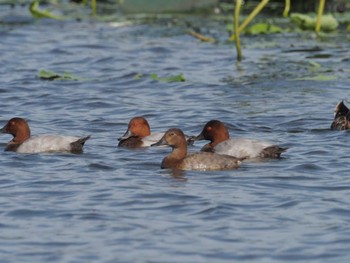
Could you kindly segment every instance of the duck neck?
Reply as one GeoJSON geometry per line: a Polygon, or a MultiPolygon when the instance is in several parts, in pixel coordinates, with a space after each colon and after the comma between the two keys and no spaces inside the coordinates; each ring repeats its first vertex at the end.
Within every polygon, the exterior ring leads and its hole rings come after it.
{"type": "Polygon", "coordinates": [[[20,131],[18,131],[11,142],[15,144],[21,144],[26,140],[30,138],[30,132],[29,128],[27,129],[23,129],[20,131]]]}
{"type": "Polygon", "coordinates": [[[174,167],[183,159],[187,156],[187,147],[186,143],[174,147],[171,153],[163,159],[162,166],[164,168],[170,168],[174,167]]]}
{"type": "Polygon", "coordinates": [[[214,141],[213,139],[209,145],[212,147],[214,147],[218,144],[224,141],[229,139],[229,133],[227,129],[224,130],[224,131],[216,133],[214,137],[214,141]]]}

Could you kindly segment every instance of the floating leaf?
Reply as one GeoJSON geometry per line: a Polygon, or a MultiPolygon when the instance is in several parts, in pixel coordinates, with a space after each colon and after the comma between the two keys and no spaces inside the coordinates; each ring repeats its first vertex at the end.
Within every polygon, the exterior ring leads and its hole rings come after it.
{"type": "MultiPolygon", "coordinates": [[[[315,73],[320,72],[322,69],[322,65],[314,61],[309,61],[309,71],[315,73]]],[[[323,70],[324,72],[324,69],[323,70]]]]}
{"type": "Polygon", "coordinates": [[[321,68],[322,67],[321,64],[314,61],[309,61],[309,63],[310,67],[315,68],[321,68]]]}
{"type": "Polygon", "coordinates": [[[246,33],[254,35],[261,34],[270,34],[279,33],[283,32],[282,28],[278,27],[278,26],[267,23],[256,23],[250,27],[245,31],[246,33]]]}
{"type": "Polygon", "coordinates": [[[134,79],[138,80],[142,78],[143,76],[143,74],[141,73],[137,73],[136,75],[135,73],[134,79]]]}
{"type": "MultiPolygon", "coordinates": [[[[306,15],[304,14],[294,13],[290,15],[291,20],[298,25],[301,29],[308,30],[314,30],[316,25],[317,18],[306,15]]],[[[325,31],[330,31],[335,30],[338,26],[338,24],[337,20],[330,14],[326,14],[328,15],[323,15],[321,18],[321,29],[325,31]]]]}
{"type": "Polygon", "coordinates": [[[30,5],[29,10],[33,17],[38,18],[49,18],[58,20],[62,20],[64,18],[59,16],[58,16],[51,13],[50,11],[46,10],[40,10],[39,7],[39,0],[34,0],[30,5]]]}
{"type": "Polygon", "coordinates": [[[335,76],[330,76],[319,74],[321,75],[317,75],[312,77],[305,77],[293,79],[296,80],[300,80],[317,81],[329,81],[337,79],[337,77],[335,76]]]}
{"type": "Polygon", "coordinates": [[[80,79],[68,73],[64,73],[63,75],[50,71],[41,70],[38,74],[38,76],[40,79],[47,80],[78,80],[80,79]]]}
{"type": "Polygon", "coordinates": [[[150,75],[150,77],[151,79],[163,82],[184,82],[186,80],[184,76],[183,75],[183,74],[176,75],[174,76],[164,77],[160,77],[156,74],[154,73],[150,75]]]}

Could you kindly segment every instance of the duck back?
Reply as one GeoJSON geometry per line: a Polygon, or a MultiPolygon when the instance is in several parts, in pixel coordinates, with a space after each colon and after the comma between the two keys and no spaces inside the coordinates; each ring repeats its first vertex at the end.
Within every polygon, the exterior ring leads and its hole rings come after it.
{"type": "Polygon", "coordinates": [[[237,157],[238,158],[252,158],[267,157],[269,151],[264,150],[274,146],[272,144],[264,141],[241,138],[238,139],[230,139],[220,143],[214,147],[215,153],[220,154],[224,154],[237,157]]]}
{"type": "Polygon", "coordinates": [[[41,135],[43,136],[32,137],[24,142],[17,148],[16,152],[21,153],[28,153],[51,152],[76,152],[81,151],[83,146],[85,142],[90,136],[83,138],[76,137],[70,136],[48,135],[41,135]]]}
{"type": "Polygon", "coordinates": [[[188,155],[177,164],[176,168],[183,170],[199,170],[203,171],[216,170],[224,170],[235,169],[239,167],[241,163],[241,159],[236,158],[232,156],[222,155],[217,154],[213,153],[204,152],[201,152],[188,155]]]}

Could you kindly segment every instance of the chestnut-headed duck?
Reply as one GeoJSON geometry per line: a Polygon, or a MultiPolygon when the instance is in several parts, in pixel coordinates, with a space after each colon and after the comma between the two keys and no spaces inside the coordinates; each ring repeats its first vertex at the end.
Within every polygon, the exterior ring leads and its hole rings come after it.
{"type": "Polygon", "coordinates": [[[118,146],[121,147],[133,148],[148,147],[152,144],[160,140],[165,133],[152,133],[151,135],[151,130],[148,121],[143,117],[135,117],[130,120],[127,130],[122,137],[118,138],[119,142],[118,146]]]}
{"type": "Polygon", "coordinates": [[[167,145],[172,147],[172,152],[164,158],[161,164],[161,168],[171,168],[181,170],[199,170],[203,171],[210,170],[224,170],[235,169],[239,167],[241,163],[241,159],[226,155],[221,155],[213,153],[204,152],[200,152],[187,155],[187,144],[186,139],[184,133],[180,129],[176,128],[170,128],[164,135],[160,141],[150,146],[156,146],[167,145]]]}
{"type": "Polygon", "coordinates": [[[226,126],[221,121],[215,120],[210,120],[204,127],[201,133],[197,137],[193,137],[195,141],[200,140],[208,140],[211,142],[202,147],[201,151],[210,152],[214,152],[220,154],[224,154],[232,156],[239,158],[246,158],[250,159],[255,158],[280,158],[281,153],[287,150],[287,148],[283,148],[265,141],[242,138],[230,139],[229,132],[226,126]]]}
{"type": "Polygon", "coordinates": [[[350,115],[348,107],[345,105],[343,101],[341,101],[336,105],[334,115],[334,119],[331,125],[331,129],[334,130],[345,130],[350,129],[350,115]]]}
{"type": "MultiPolygon", "coordinates": [[[[157,142],[164,136],[164,132],[151,132],[150,126],[147,120],[143,117],[133,117],[129,122],[127,130],[122,137],[118,138],[119,142],[118,145],[119,147],[134,148],[148,147],[157,142]]],[[[193,144],[192,137],[186,136],[187,144],[189,145],[193,144]]]]}
{"type": "Polygon", "coordinates": [[[0,130],[0,132],[10,134],[14,137],[5,147],[5,151],[14,151],[18,153],[33,153],[56,152],[69,152],[78,153],[82,152],[83,146],[86,141],[90,138],[90,136],[84,137],[61,136],[59,135],[44,135],[33,137],[31,137],[30,133],[30,129],[27,121],[22,118],[15,117],[9,120],[5,126],[0,130]]]}

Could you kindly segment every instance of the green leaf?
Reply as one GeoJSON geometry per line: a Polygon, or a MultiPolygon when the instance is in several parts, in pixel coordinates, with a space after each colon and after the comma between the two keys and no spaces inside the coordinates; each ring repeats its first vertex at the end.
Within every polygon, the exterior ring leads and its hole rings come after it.
{"type": "MultiPolygon", "coordinates": [[[[316,25],[316,20],[318,19],[314,16],[312,17],[304,14],[294,13],[290,15],[291,20],[298,25],[301,29],[308,30],[314,30],[316,25]]],[[[336,19],[330,14],[326,14],[328,15],[323,15],[321,18],[321,29],[325,31],[330,31],[334,30],[338,27],[338,23],[336,19]]]]}
{"type": "Polygon", "coordinates": [[[51,13],[50,11],[46,10],[40,10],[39,7],[39,1],[41,0],[34,0],[30,5],[29,10],[33,17],[38,18],[49,18],[59,20],[63,20],[63,17],[58,16],[51,13]]]}
{"type": "MultiPolygon", "coordinates": [[[[310,72],[315,73],[320,72],[322,69],[322,65],[314,61],[309,61],[309,66],[308,68],[310,72]]],[[[324,68],[323,71],[325,70],[324,68]]]]}
{"type": "Polygon", "coordinates": [[[40,70],[38,74],[38,76],[40,79],[47,80],[82,80],[68,73],[64,73],[63,75],[50,71],[40,70]]]}
{"type": "Polygon", "coordinates": [[[279,33],[283,32],[282,28],[278,27],[278,26],[266,23],[257,23],[255,24],[254,24],[245,31],[246,33],[254,35],[261,34],[268,34],[279,33]]]}
{"type": "Polygon", "coordinates": [[[154,73],[150,75],[150,78],[157,81],[166,82],[182,82],[186,81],[185,77],[181,74],[173,76],[165,77],[160,77],[156,74],[154,73]]]}
{"type": "Polygon", "coordinates": [[[311,67],[315,69],[317,69],[322,67],[321,64],[318,63],[314,61],[309,61],[310,68],[311,67]]]}
{"type": "Polygon", "coordinates": [[[321,75],[317,75],[312,77],[305,77],[293,79],[296,80],[300,80],[317,81],[329,81],[337,79],[337,77],[335,76],[330,76],[319,74],[321,75]]]}
{"type": "Polygon", "coordinates": [[[143,74],[141,73],[137,73],[136,75],[135,73],[134,79],[138,80],[142,78],[143,76],[143,74]]]}

